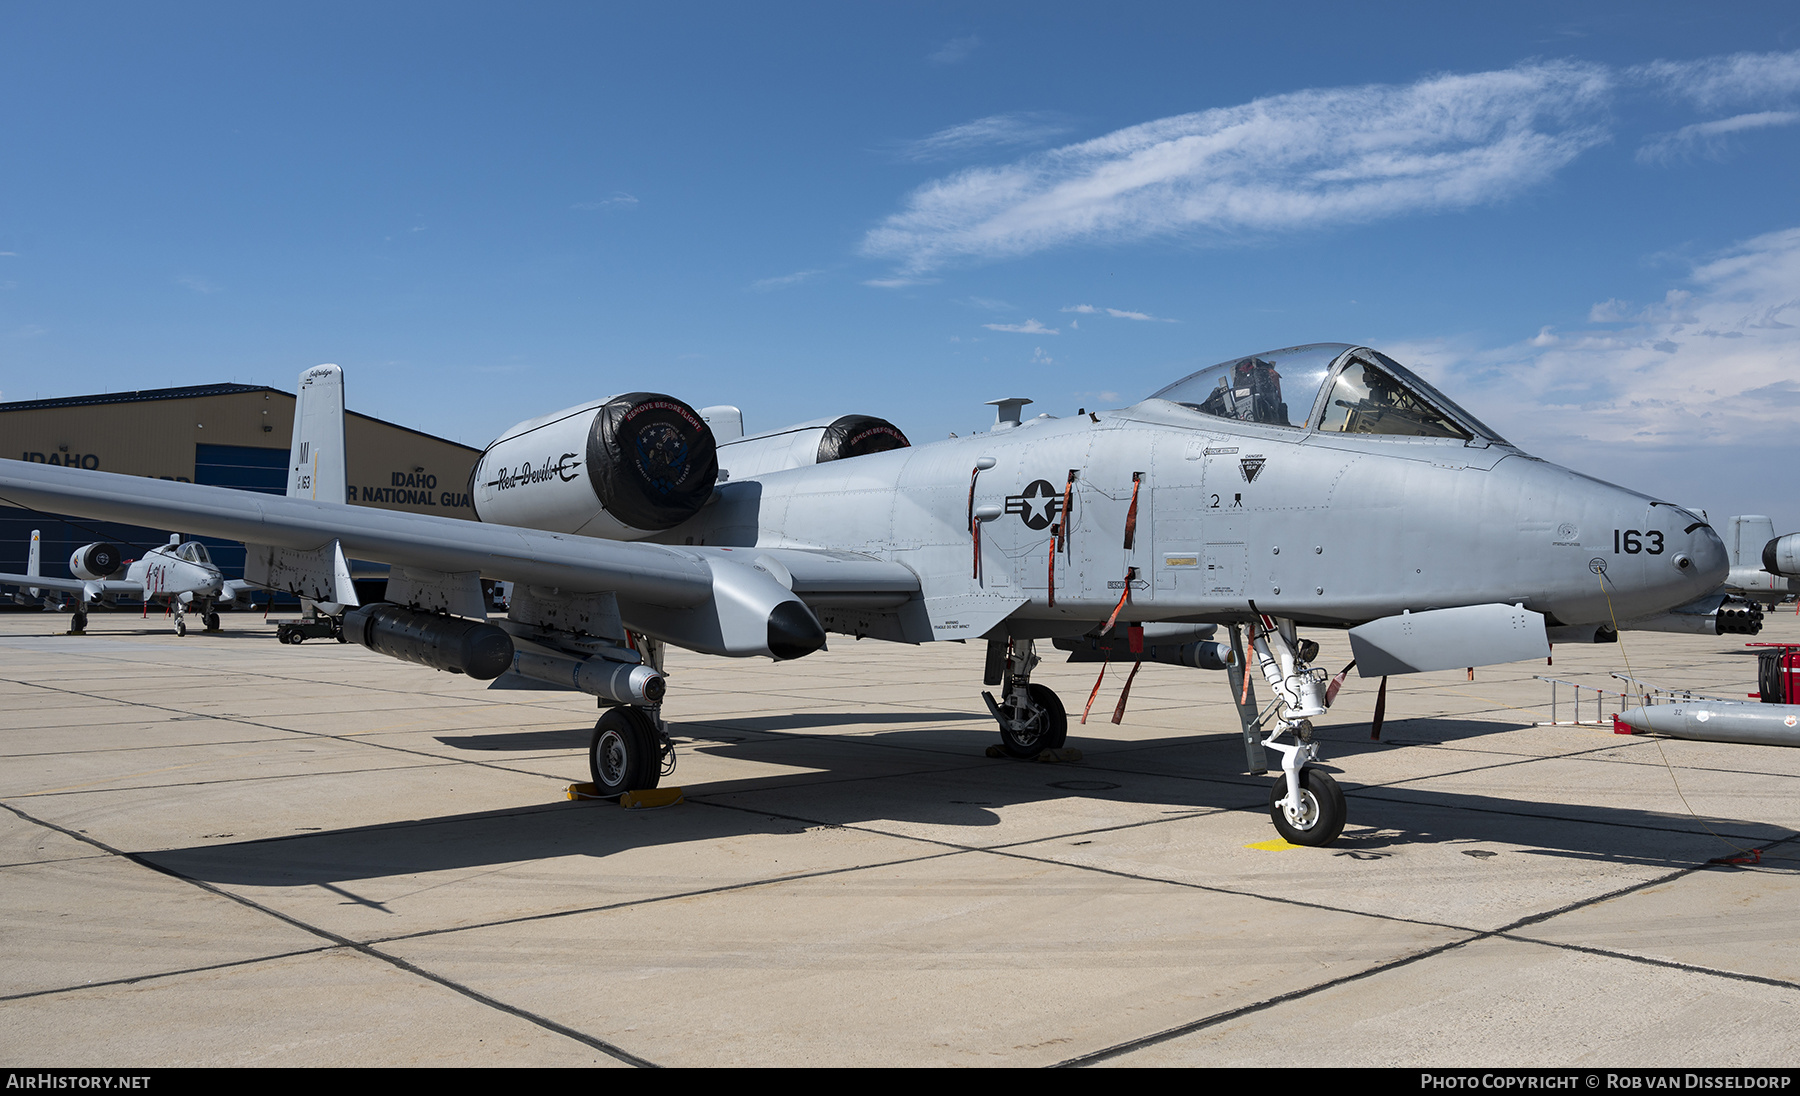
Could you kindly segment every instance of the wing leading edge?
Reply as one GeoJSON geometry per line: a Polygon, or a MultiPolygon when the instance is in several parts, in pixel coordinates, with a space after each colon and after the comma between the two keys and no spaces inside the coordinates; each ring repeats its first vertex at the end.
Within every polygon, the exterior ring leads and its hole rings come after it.
{"type": "Polygon", "coordinates": [[[558,596],[605,592],[637,608],[631,627],[693,649],[720,654],[767,654],[764,629],[734,628],[723,617],[753,612],[764,617],[787,601],[811,615],[809,606],[876,600],[892,604],[919,596],[919,578],[905,566],[854,553],[784,549],[689,547],[606,540],[448,518],[251,493],[231,489],[0,459],[0,501],[31,509],[144,526],[168,528],[304,553],[328,549],[335,539],[345,556],[450,574],[468,572],[527,585],[558,596]]]}

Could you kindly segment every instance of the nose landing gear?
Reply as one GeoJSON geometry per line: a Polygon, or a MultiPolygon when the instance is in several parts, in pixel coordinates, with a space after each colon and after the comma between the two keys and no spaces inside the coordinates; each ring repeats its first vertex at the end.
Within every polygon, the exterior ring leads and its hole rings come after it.
{"type": "Polygon", "coordinates": [[[1325,671],[1311,668],[1305,656],[1316,655],[1317,646],[1298,639],[1293,621],[1260,616],[1251,629],[1251,643],[1256,663],[1276,697],[1275,722],[1261,745],[1282,754],[1282,774],[1270,792],[1270,815],[1282,838],[1297,845],[1324,846],[1336,840],[1346,823],[1347,811],[1344,795],[1334,779],[1312,763],[1319,760],[1318,744],[1313,740],[1312,717],[1324,714],[1328,707],[1325,671]],[[1277,741],[1284,736],[1291,736],[1292,742],[1277,741]]]}
{"type": "Polygon", "coordinates": [[[1048,687],[1030,682],[1030,672],[1039,662],[1031,639],[991,640],[986,684],[1001,685],[1002,700],[996,701],[992,693],[984,691],[982,695],[999,725],[1002,748],[1009,756],[1025,759],[1035,758],[1046,749],[1061,749],[1066,741],[1068,721],[1065,708],[1056,693],[1048,687]]]}

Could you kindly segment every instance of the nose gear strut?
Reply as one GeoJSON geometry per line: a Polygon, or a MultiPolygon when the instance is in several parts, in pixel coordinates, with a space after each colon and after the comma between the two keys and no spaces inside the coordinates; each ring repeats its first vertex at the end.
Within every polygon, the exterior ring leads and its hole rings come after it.
{"type": "Polygon", "coordinates": [[[982,695],[1000,728],[1003,749],[1009,756],[1026,759],[1035,758],[1046,749],[1061,749],[1065,744],[1068,724],[1066,712],[1058,695],[1048,687],[1030,682],[1030,671],[1039,663],[1032,639],[990,640],[989,671],[986,683],[1001,685],[1001,700],[997,701],[991,692],[984,691],[982,695]],[[1004,656],[998,681],[994,674],[995,657],[1003,648],[1004,656]]]}
{"type": "Polygon", "coordinates": [[[1270,814],[1277,829],[1290,843],[1315,846],[1328,845],[1340,835],[1347,816],[1343,793],[1331,776],[1314,764],[1320,759],[1311,719],[1326,713],[1328,671],[1308,666],[1308,659],[1317,654],[1317,645],[1298,639],[1293,621],[1260,614],[1250,630],[1251,646],[1256,664],[1274,694],[1274,725],[1260,745],[1282,754],[1282,776],[1270,793],[1270,814]],[[1291,735],[1293,742],[1277,741],[1284,735],[1291,735]]]}

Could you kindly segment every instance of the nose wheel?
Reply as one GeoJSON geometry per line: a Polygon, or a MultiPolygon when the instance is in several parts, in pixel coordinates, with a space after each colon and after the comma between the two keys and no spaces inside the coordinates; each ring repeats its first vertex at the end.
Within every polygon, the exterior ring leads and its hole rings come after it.
{"type": "Polygon", "coordinates": [[[1025,688],[1024,704],[1009,703],[998,706],[998,718],[1003,748],[1008,755],[1020,758],[1034,758],[1045,749],[1061,749],[1066,741],[1068,723],[1065,708],[1056,693],[1044,685],[1033,683],[1025,688]]]}
{"type": "Polygon", "coordinates": [[[1283,773],[1270,790],[1270,813],[1274,825],[1284,839],[1295,845],[1320,846],[1329,844],[1337,838],[1345,825],[1347,809],[1341,788],[1329,774],[1312,765],[1300,769],[1300,792],[1294,803],[1287,803],[1287,776],[1283,773]]]}
{"type": "Polygon", "coordinates": [[[982,694],[1000,729],[1003,751],[1011,757],[1033,759],[1047,749],[1061,749],[1066,741],[1068,723],[1064,706],[1053,690],[1030,681],[1030,672],[1038,663],[1032,639],[992,640],[985,683],[1002,685],[1000,701],[987,691],[982,694]]]}

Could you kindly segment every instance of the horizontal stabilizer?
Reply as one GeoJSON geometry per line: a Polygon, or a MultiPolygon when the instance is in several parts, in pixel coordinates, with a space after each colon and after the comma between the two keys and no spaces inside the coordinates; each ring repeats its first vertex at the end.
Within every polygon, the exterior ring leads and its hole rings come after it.
{"type": "Polygon", "coordinates": [[[1350,630],[1349,637],[1359,676],[1366,678],[1487,665],[1549,657],[1549,647],[1543,615],[1516,606],[1488,604],[1403,614],[1373,621],[1350,630]]]}

